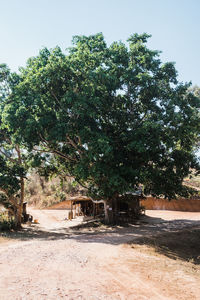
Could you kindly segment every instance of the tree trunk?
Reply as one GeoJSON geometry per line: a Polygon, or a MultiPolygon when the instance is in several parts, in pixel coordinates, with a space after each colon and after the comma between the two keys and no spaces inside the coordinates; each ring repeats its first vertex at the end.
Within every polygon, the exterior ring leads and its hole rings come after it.
{"type": "Polygon", "coordinates": [[[25,178],[21,177],[20,182],[21,186],[20,195],[20,206],[23,207],[24,197],[25,190],[24,179],[25,178]]]}
{"type": "Polygon", "coordinates": [[[108,224],[113,224],[113,212],[112,199],[107,199],[106,201],[105,199],[104,205],[105,219],[105,223],[108,224]]]}
{"type": "Polygon", "coordinates": [[[24,196],[25,190],[24,179],[22,176],[20,179],[20,186],[21,184],[20,193],[20,197],[19,204],[16,210],[15,215],[15,225],[16,229],[20,229],[22,226],[21,227],[22,221],[23,206],[24,200],[24,196]]]}
{"type": "Polygon", "coordinates": [[[107,200],[105,200],[104,203],[104,207],[105,219],[105,223],[108,224],[109,224],[109,218],[108,207],[107,200]]]}
{"type": "Polygon", "coordinates": [[[39,177],[40,185],[42,189],[43,192],[45,187],[44,185],[44,182],[43,177],[42,179],[40,175],[39,177]]]}
{"type": "Polygon", "coordinates": [[[104,200],[96,200],[96,201],[91,198],[90,198],[93,202],[94,203],[104,203],[104,207],[105,221],[106,224],[113,224],[113,200],[112,198],[104,200]]]}
{"type": "Polygon", "coordinates": [[[117,224],[118,222],[118,203],[117,198],[116,196],[113,200],[114,207],[113,208],[113,213],[114,217],[113,220],[114,218],[114,223],[117,224]]]}
{"type": "MultiPolygon", "coordinates": [[[[25,190],[24,178],[22,175],[20,178],[20,196],[19,205],[17,209],[17,212],[15,218],[15,223],[16,229],[20,229],[21,228],[22,218],[23,206],[25,190]]],[[[22,161],[21,152],[19,145],[16,145],[16,149],[18,157],[18,161],[20,165],[22,165],[22,161]]]]}
{"type": "Polygon", "coordinates": [[[22,226],[21,227],[22,219],[22,207],[20,207],[16,210],[15,217],[15,227],[16,229],[20,229],[22,226]]]}

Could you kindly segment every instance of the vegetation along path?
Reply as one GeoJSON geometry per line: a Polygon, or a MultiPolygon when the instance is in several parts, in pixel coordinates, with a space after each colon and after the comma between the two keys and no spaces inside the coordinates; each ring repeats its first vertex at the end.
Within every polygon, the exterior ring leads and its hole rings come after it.
{"type": "Polygon", "coordinates": [[[165,299],[174,299],[191,300],[200,298],[200,289],[199,285],[200,275],[200,259],[199,255],[200,227],[199,213],[159,211],[150,211],[138,222],[128,227],[109,227],[95,223],[96,226],[77,225],[79,220],[64,221],[64,211],[35,210],[30,212],[39,219],[39,224],[25,228],[22,232],[7,234],[7,237],[0,238],[0,299],[36,299],[41,300],[49,299],[134,299],[139,300],[150,299],[154,300],[165,299]]]}

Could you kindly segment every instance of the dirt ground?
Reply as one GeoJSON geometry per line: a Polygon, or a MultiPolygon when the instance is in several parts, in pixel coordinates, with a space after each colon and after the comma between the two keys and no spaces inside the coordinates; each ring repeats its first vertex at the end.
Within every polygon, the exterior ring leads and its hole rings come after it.
{"type": "Polygon", "coordinates": [[[92,300],[99,299],[144,300],[175,299],[186,300],[200,299],[200,213],[169,211],[147,211],[146,216],[136,223],[126,227],[122,227],[90,226],[81,226],[82,219],[78,218],[71,221],[65,221],[66,212],[62,210],[30,210],[31,214],[40,222],[36,225],[26,226],[23,231],[17,233],[3,234],[0,240],[0,300],[20,300],[79,299],[92,300]]]}

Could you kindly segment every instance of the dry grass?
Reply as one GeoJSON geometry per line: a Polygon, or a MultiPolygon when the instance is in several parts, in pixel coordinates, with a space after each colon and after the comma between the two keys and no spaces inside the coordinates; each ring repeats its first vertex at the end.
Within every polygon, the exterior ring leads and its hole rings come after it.
{"type": "Polygon", "coordinates": [[[184,180],[184,184],[189,187],[194,188],[198,191],[200,191],[200,175],[196,176],[191,177],[193,178],[187,178],[184,180]]]}
{"type": "Polygon", "coordinates": [[[70,178],[62,183],[58,177],[53,178],[46,181],[43,177],[41,177],[37,174],[33,173],[30,177],[28,181],[26,181],[25,194],[26,201],[28,201],[28,204],[35,207],[40,208],[45,208],[53,205],[63,201],[65,200],[67,196],[73,196],[79,194],[84,194],[84,189],[79,186],[80,185],[75,185],[72,178],[70,178]]]}

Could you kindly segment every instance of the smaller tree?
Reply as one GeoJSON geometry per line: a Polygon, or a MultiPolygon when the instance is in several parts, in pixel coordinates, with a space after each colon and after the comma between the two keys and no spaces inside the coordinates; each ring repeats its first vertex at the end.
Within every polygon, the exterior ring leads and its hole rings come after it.
{"type": "Polygon", "coordinates": [[[20,228],[21,227],[23,203],[24,197],[24,180],[25,174],[24,169],[21,164],[17,163],[19,158],[13,159],[7,157],[7,154],[0,156],[0,192],[1,190],[0,199],[0,203],[7,209],[12,211],[14,215],[15,219],[15,228],[20,228]]]}
{"type": "Polygon", "coordinates": [[[0,203],[6,208],[12,211],[14,215],[15,219],[15,227],[20,229],[22,220],[22,214],[24,198],[24,181],[26,174],[26,161],[25,154],[15,139],[13,139],[12,132],[8,130],[8,129],[3,122],[3,109],[6,104],[9,100],[10,93],[13,93],[15,85],[18,81],[17,74],[11,74],[8,68],[4,63],[0,67],[0,193],[0,203]]]}

